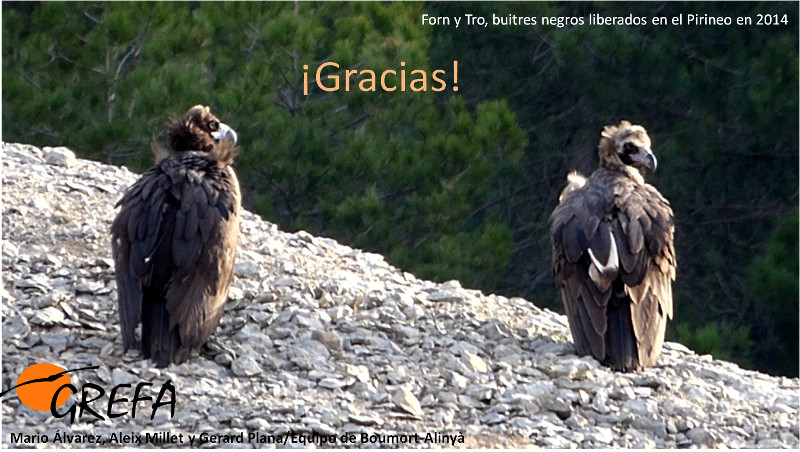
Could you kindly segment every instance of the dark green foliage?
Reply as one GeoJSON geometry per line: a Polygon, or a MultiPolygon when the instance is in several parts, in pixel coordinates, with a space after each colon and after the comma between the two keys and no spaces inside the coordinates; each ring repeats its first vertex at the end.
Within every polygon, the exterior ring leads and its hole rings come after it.
{"type": "Polygon", "coordinates": [[[626,118],[650,130],[660,169],[648,179],[670,200],[676,213],[679,268],[673,336],[702,350],[775,372],[797,375],[797,225],[777,225],[797,206],[798,112],[797,4],[791,3],[342,3],[178,2],[8,3],[3,3],[3,139],[42,145],[68,145],[84,157],[145,170],[152,162],[150,140],[162,139],[165,122],[197,103],[207,104],[238,132],[244,150],[236,163],[247,207],[288,230],[303,229],[386,255],[392,263],[419,276],[439,280],[460,279],[464,285],[528,299],[561,310],[552,279],[547,221],[569,170],[592,171],[596,161],[595,148],[602,126],[626,118]],[[420,14],[558,16],[675,16],[685,12],[736,17],[767,13],[788,14],[789,26],[501,27],[433,27],[421,25],[420,14]],[[345,69],[400,70],[452,68],[453,60],[459,60],[458,92],[361,92],[353,76],[350,91],[326,92],[311,84],[304,96],[303,73],[311,80],[319,63],[336,61],[342,86],[345,69]]]}
{"type": "Polygon", "coordinates": [[[704,325],[692,328],[688,322],[678,323],[674,329],[676,336],[673,340],[680,342],[700,354],[711,354],[717,359],[733,361],[744,367],[753,367],[753,357],[752,348],[754,344],[750,337],[750,327],[741,325],[736,325],[726,322],[713,321],[704,325]]]}
{"type": "Polygon", "coordinates": [[[747,293],[756,310],[761,322],[766,322],[765,334],[768,340],[754,350],[756,364],[761,368],[784,375],[798,375],[798,291],[798,276],[800,272],[798,265],[798,232],[800,224],[796,208],[771,233],[764,252],[751,263],[747,272],[747,293]]]}

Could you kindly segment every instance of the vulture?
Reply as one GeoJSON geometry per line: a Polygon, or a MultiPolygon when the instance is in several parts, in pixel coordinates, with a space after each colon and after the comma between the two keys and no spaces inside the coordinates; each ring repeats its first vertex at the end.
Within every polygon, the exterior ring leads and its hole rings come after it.
{"type": "Polygon", "coordinates": [[[675,279],[676,261],[673,243],[674,226],[673,213],[669,203],[655,188],[643,181],[646,170],[655,171],[657,160],[651,149],[651,141],[643,127],[623,121],[618,125],[605,126],[598,146],[599,166],[588,178],[575,172],[571,173],[550,219],[552,254],[552,268],[566,313],[577,352],[581,355],[590,355],[616,371],[628,372],[641,370],[655,365],[661,352],[667,321],[673,317],[672,283],[675,279]]]}
{"type": "Polygon", "coordinates": [[[200,348],[218,326],[232,279],[239,234],[241,199],[238,180],[230,164],[238,152],[236,131],[217,119],[206,106],[197,105],[167,126],[168,146],[153,145],[156,164],[128,189],[117,204],[120,209],[111,227],[112,242],[122,338],[125,352],[135,345],[135,330],[141,322],[141,352],[144,357],[152,359],[159,368],[185,361],[193,350],[200,348]]]}

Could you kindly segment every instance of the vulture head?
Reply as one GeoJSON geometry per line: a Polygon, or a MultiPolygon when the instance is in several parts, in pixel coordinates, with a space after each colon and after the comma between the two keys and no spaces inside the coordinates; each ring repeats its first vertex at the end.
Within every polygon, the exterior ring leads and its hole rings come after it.
{"type": "Polygon", "coordinates": [[[231,162],[238,152],[236,145],[238,138],[236,132],[213,115],[207,106],[197,105],[189,109],[184,116],[173,120],[168,126],[168,139],[170,150],[165,150],[155,147],[156,163],[175,153],[194,151],[199,151],[208,153],[224,167],[231,162]]]}
{"type": "Polygon", "coordinates": [[[651,142],[644,128],[638,125],[633,125],[627,121],[621,121],[619,125],[609,125],[604,128],[598,148],[601,166],[611,169],[625,172],[635,179],[641,181],[646,170],[655,171],[657,166],[657,160],[651,149],[651,142]]]}

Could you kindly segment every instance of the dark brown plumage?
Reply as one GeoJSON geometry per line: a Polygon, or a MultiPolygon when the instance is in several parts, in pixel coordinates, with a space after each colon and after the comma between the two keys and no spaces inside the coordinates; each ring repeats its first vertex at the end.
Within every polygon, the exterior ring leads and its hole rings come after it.
{"type": "Polygon", "coordinates": [[[578,353],[592,356],[616,370],[632,371],[654,366],[660,354],[667,322],[673,315],[672,292],[676,263],[673,242],[674,223],[672,210],[667,200],[652,186],[644,182],[643,171],[656,169],[656,159],[650,148],[650,140],[643,128],[623,120],[618,126],[607,126],[603,131],[599,147],[600,167],[588,178],[572,174],[550,219],[553,269],[578,353]]]}
{"type": "Polygon", "coordinates": [[[235,132],[212,115],[208,107],[198,105],[190,109],[184,117],[174,120],[168,128],[169,148],[153,145],[157,164],[129,188],[117,204],[121,208],[111,227],[123,344],[126,351],[135,344],[135,328],[141,322],[141,350],[145,358],[151,358],[160,367],[185,361],[193,349],[199,348],[215,330],[219,322],[231,282],[238,240],[241,205],[238,180],[230,165],[238,151],[235,132]]]}

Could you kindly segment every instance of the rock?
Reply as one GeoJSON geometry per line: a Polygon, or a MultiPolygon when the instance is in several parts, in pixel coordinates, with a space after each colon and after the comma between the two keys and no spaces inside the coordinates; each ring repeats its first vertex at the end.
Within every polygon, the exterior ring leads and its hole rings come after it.
{"type": "Polygon", "coordinates": [[[299,287],[303,284],[299,279],[291,277],[286,278],[281,278],[273,281],[272,285],[275,287],[299,287]]]}
{"type": "Polygon", "coordinates": [[[432,293],[427,296],[427,301],[440,302],[456,302],[464,300],[466,296],[462,291],[452,290],[440,290],[432,293]]]}
{"type": "Polygon", "coordinates": [[[572,408],[570,403],[563,398],[551,393],[541,396],[540,403],[543,408],[556,414],[561,420],[567,419],[572,414],[572,408]]]}
{"type": "Polygon", "coordinates": [[[346,365],[346,373],[354,377],[359,381],[367,384],[370,380],[370,375],[369,370],[366,366],[362,365],[346,365]]]}
{"type": "Polygon", "coordinates": [[[612,411],[609,405],[609,399],[607,391],[601,389],[596,392],[593,398],[591,406],[592,409],[601,414],[606,414],[612,411]]]}
{"type": "Polygon", "coordinates": [[[2,325],[2,331],[4,340],[9,340],[24,337],[30,333],[31,329],[26,319],[19,315],[13,315],[5,318],[2,325]]]}
{"type": "Polygon", "coordinates": [[[400,324],[395,324],[392,326],[392,330],[397,333],[398,336],[405,339],[415,339],[420,337],[420,332],[415,328],[408,326],[400,324]]]}
{"type": "Polygon", "coordinates": [[[468,385],[469,381],[467,378],[457,372],[453,371],[446,372],[448,381],[450,385],[458,389],[463,389],[468,385]]]}
{"type": "Polygon", "coordinates": [[[665,423],[646,416],[651,416],[655,417],[657,413],[655,413],[635,417],[632,423],[632,427],[645,433],[651,438],[664,438],[667,433],[667,429],[665,423]]]}
{"type": "Polygon", "coordinates": [[[261,373],[261,369],[254,357],[248,355],[236,359],[231,362],[231,370],[236,376],[247,377],[257,375],[261,373]]]}
{"type": "Polygon", "coordinates": [[[466,350],[461,353],[464,358],[464,362],[471,371],[480,373],[484,373],[488,371],[488,367],[482,358],[466,350]]]}
{"type": "Polygon", "coordinates": [[[135,376],[130,373],[125,371],[121,369],[112,369],[111,379],[112,383],[115,387],[121,384],[131,384],[137,380],[135,376]]]}
{"type": "Polygon", "coordinates": [[[257,279],[261,278],[262,274],[262,267],[253,261],[241,259],[237,259],[235,263],[234,270],[234,274],[238,277],[246,278],[251,279],[257,279]]]}
{"type": "Polygon", "coordinates": [[[601,444],[609,444],[613,441],[614,437],[613,431],[609,428],[603,427],[593,427],[595,428],[589,429],[590,434],[586,437],[601,444]]]}
{"type": "Polygon", "coordinates": [[[322,344],[331,352],[341,352],[343,345],[343,340],[341,336],[334,331],[324,331],[314,330],[312,333],[312,339],[322,344]]]}
{"type": "Polygon", "coordinates": [[[494,425],[499,424],[506,421],[506,416],[499,414],[495,412],[490,412],[481,418],[481,423],[488,425],[494,425]]]}
{"type": "Polygon", "coordinates": [[[703,428],[696,427],[689,430],[684,435],[690,440],[692,444],[700,447],[707,448],[714,446],[716,442],[712,434],[703,428]]]}
{"type": "Polygon", "coordinates": [[[321,387],[333,390],[334,389],[339,389],[346,385],[345,381],[337,378],[331,377],[327,377],[320,380],[319,385],[321,387]]]}
{"type": "Polygon", "coordinates": [[[51,306],[54,306],[61,302],[69,299],[73,295],[64,288],[57,288],[52,291],[35,300],[32,304],[35,308],[39,309],[51,306]]]}
{"type": "Polygon", "coordinates": [[[69,168],[75,166],[77,162],[75,154],[72,151],[65,147],[43,147],[45,162],[49,164],[69,168]]]}
{"type": "Polygon", "coordinates": [[[66,319],[63,311],[57,307],[51,306],[38,311],[31,317],[30,322],[31,324],[41,326],[52,326],[62,322],[66,319]]]}
{"type": "Polygon", "coordinates": [[[271,426],[270,426],[269,422],[264,419],[260,418],[253,418],[246,421],[245,426],[249,429],[255,431],[265,431],[269,430],[271,426]]]}
{"type": "Polygon", "coordinates": [[[477,401],[488,404],[493,398],[495,390],[494,385],[489,385],[475,384],[467,387],[464,393],[477,401]]]}
{"type": "Polygon", "coordinates": [[[42,334],[41,339],[43,343],[49,346],[54,354],[58,354],[64,351],[68,347],[69,343],[69,336],[65,334],[42,334]]]}
{"type": "Polygon", "coordinates": [[[375,415],[350,414],[347,419],[357,425],[368,426],[381,426],[384,422],[381,418],[375,415]]]}
{"type": "Polygon", "coordinates": [[[565,361],[558,363],[551,368],[549,373],[556,377],[563,377],[572,380],[579,380],[585,378],[592,368],[586,361],[579,359],[569,359],[565,361]]]}
{"type": "Polygon", "coordinates": [[[407,389],[405,388],[400,388],[393,394],[392,399],[397,407],[410,414],[419,417],[423,414],[421,406],[416,396],[407,389]]]}
{"type": "Polygon", "coordinates": [[[610,391],[609,395],[612,399],[620,401],[626,401],[634,399],[636,395],[632,388],[628,386],[620,388],[617,388],[611,391],[610,391]]]}

